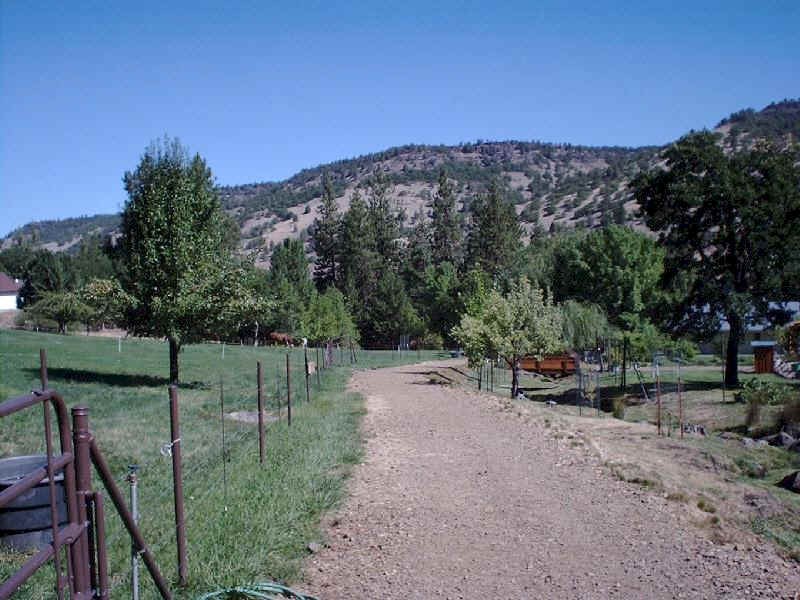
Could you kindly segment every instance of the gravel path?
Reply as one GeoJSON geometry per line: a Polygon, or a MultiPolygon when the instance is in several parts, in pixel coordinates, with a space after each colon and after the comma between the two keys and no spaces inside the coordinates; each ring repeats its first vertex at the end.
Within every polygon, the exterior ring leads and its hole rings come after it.
{"type": "Polygon", "coordinates": [[[367,439],[365,461],[355,470],[344,506],[328,521],[326,544],[308,559],[302,588],[324,600],[344,598],[465,599],[511,598],[800,598],[800,567],[783,559],[768,547],[717,546],[708,541],[700,531],[682,523],[677,514],[682,505],[614,478],[577,439],[557,439],[545,425],[528,419],[509,404],[491,397],[444,386],[426,384],[433,363],[356,373],[351,386],[368,398],[364,429],[367,439]]]}

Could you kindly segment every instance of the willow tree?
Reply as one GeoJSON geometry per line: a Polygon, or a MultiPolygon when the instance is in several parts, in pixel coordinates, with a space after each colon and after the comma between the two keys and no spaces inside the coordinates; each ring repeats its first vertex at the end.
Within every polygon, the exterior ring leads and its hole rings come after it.
{"type": "Polygon", "coordinates": [[[125,173],[123,180],[128,197],[122,213],[121,254],[127,273],[121,282],[125,291],[135,299],[123,316],[124,325],[134,335],[166,338],[170,346],[170,382],[177,383],[179,379],[179,351],[183,345],[218,333],[220,325],[227,320],[229,300],[239,292],[240,284],[233,275],[230,244],[226,240],[228,228],[216,191],[212,174],[204,159],[197,154],[190,158],[186,150],[178,141],[165,138],[151,144],[145,151],[136,169],[125,173]]]}
{"type": "Polygon", "coordinates": [[[550,296],[523,277],[513,283],[508,294],[504,296],[492,289],[480,302],[472,303],[453,332],[454,337],[460,342],[471,364],[476,365],[486,357],[503,359],[512,370],[511,398],[516,398],[519,388],[519,372],[521,358],[530,355],[538,357],[561,350],[564,345],[563,337],[562,312],[553,302],[550,296]]]}

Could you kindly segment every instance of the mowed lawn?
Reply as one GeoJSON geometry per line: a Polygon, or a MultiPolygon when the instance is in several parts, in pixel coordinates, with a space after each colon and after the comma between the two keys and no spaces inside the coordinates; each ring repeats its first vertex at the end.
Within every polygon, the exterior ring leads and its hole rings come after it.
{"type": "MultiPolygon", "coordinates": [[[[186,346],[180,357],[181,385],[179,391],[190,586],[181,591],[173,584],[177,597],[193,598],[200,593],[232,585],[265,580],[294,581],[309,542],[317,539],[320,516],[340,500],[349,467],[360,459],[359,422],[364,410],[361,397],[344,391],[351,371],[347,352],[334,354],[345,364],[321,371],[321,388],[312,374],[310,403],[306,402],[303,349],[224,346],[215,343],[186,346]],[[223,453],[220,384],[224,394],[224,412],[256,411],[256,361],[262,361],[266,405],[278,419],[267,426],[267,464],[259,465],[257,426],[225,418],[223,453]],[[286,355],[290,357],[293,407],[291,428],[286,423],[286,355]]],[[[173,511],[171,459],[160,451],[170,440],[167,343],[152,340],[122,339],[121,346],[116,338],[69,336],[0,330],[0,400],[39,389],[39,348],[47,349],[50,385],[64,396],[69,406],[88,405],[91,429],[126,498],[128,464],[138,464],[140,521],[143,534],[166,578],[174,583],[178,580],[173,511]]],[[[0,420],[0,457],[44,453],[43,421],[40,408],[0,420]]],[[[130,598],[130,542],[107,499],[112,598],[130,598]]],[[[385,366],[434,357],[435,353],[358,352],[358,368],[385,366]]],[[[53,598],[53,569],[45,566],[15,598],[53,598]]],[[[0,553],[0,579],[5,579],[25,558],[18,555],[0,553]]],[[[159,597],[142,564],[141,598],[159,597]]],[[[309,361],[316,361],[315,349],[309,349],[309,361]]],[[[95,490],[103,487],[96,477],[95,490]]]]}

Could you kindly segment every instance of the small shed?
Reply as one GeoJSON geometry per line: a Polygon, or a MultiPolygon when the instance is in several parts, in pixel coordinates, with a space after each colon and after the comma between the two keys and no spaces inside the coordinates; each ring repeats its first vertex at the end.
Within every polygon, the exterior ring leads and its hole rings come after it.
{"type": "Polygon", "coordinates": [[[0,272],[0,311],[5,310],[17,310],[17,300],[19,292],[22,287],[22,282],[16,279],[13,279],[3,272],[0,272]]]}
{"type": "Polygon", "coordinates": [[[750,343],[754,353],[754,365],[756,373],[773,373],[775,347],[778,342],[772,341],[754,341],[750,343]]]}

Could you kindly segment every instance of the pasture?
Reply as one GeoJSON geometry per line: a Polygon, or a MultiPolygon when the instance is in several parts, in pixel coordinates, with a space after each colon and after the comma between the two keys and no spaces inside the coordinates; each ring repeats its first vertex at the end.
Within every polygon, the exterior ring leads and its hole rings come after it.
{"type": "MultiPolygon", "coordinates": [[[[213,343],[187,346],[181,354],[180,408],[189,575],[189,585],[181,590],[174,586],[177,598],[189,598],[225,586],[265,580],[293,581],[308,543],[317,539],[320,516],[340,500],[349,469],[361,456],[359,425],[364,409],[361,397],[345,390],[352,368],[344,351],[342,364],[321,371],[321,386],[312,375],[311,402],[306,402],[302,349],[242,346],[225,346],[213,343]],[[219,383],[224,388],[224,412],[256,411],[256,361],[263,362],[265,402],[273,418],[267,427],[266,464],[259,466],[257,426],[224,418],[225,445],[223,450],[219,383]],[[286,354],[290,356],[293,412],[291,428],[286,424],[286,354]]],[[[0,400],[39,389],[39,347],[47,348],[50,386],[61,392],[70,407],[81,404],[89,407],[90,426],[126,498],[128,465],[138,464],[140,526],[164,576],[174,584],[178,580],[172,493],[171,459],[161,453],[162,445],[171,440],[167,389],[169,366],[167,343],[159,341],[59,335],[0,330],[0,400]]],[[[32,409],[2,420],[1,457],[45,452],[41,411],[32,409]]],[[[130,542],[109,503],[107,518],[112,598],[130,598],[130,542]]],[[[432,358],[435,353],[359,351],[357,368],[368,368],[432,358]]],[[[42,599],[53,598],[53,568],[46,565],[15,597],[42,599]]],[[[25,558],[18,554],[0,552],[0,581],[6,578],[25,558]]],[[[158,597],[145,569],[140,567],[141,599],[158,597]]],[[[315,351],[309,348],[309,360],[315,361],[315,351]]],[[[95,490],[103,487],[95,478],[95,490]]]]}

